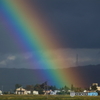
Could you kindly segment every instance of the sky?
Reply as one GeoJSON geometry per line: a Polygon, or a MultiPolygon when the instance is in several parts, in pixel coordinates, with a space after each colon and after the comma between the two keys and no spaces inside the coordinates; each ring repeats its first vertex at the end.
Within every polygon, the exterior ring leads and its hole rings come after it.
{"type": "MultiPolygon", "coordinates": [[[[68,66],[66,67],[72,67],[76,66],[76,55],[78,55],[78,65],[80,66],[92,64],[99,64],[100,60],[100,14],[100,0],[29,0],[31,3],[31,5],[35,3],[34,2],[38,5],[38,7],[50,25],[56,32],[55,33],[51,33],[52,37],[53,35],[57,42],[58,40],[60,44],[57,48],[47,50],[46,52],[42,52],[46,55],[50,57],[50,52],[52,52],[54,56],[51,57],[51,59],[47,59],[51,62],[57,62],[61,63],[66,62],[68,66]],[[61,54],[61,56],[59,52],[63,52],[61,54]]],[[[10,34],[8,33],[7,32],[3,27],[2,23],[0,23],[0,67],[5,68],[28,68],[30,67],[26,67],[30,64],[26,61],[29,60],[33,55],[33,51],[21,52],[20,53],[20,48],[18,48],[16,44],[12,41],[14,41],[10,34]]],[[[35,63],[42,63],[41,60],[37,61],[38,62],[32,61],[35,63]]],[[[42,51],[37,51],[40,52],[42,51]]]]}

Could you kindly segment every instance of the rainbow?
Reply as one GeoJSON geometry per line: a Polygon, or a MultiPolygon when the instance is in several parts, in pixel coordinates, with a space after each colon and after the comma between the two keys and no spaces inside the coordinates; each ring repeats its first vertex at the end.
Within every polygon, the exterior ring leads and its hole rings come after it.
{"type": "MultiPolygon", "coordinates": [[[[52,51],[51,53],[47,55],[51,55],[51,57],[46,55],[44,52],[45,52],[48,50],[58,48],[58,47],[60,44],[56,39],[56,37],[50,35],[51,31],[53,34],[55,31],[54,29],[49,26],[51,26],[48,22],[46,17],[44,16],[39,8],[35,2],[34,1],[34,5],[31,0],[1,0],[1,12],[0,12],[2,15],[0,18],[1,20],[2,18],[2,24],[3,26],[11,37],[20,50],[20,51],[25,52],[29,51],[31,52],[35,52],[33,57],[29,63],[33,61],[33,60],[38,61],[36,60],[40,60],[42,61],[41,65],[40,63],[31,63],[30,65],[31,67],[36,66],[37,68],[44,69],[50,69],[50,68],[59,69],[57,70],[58,71],[52,70],[48,70],[50,71],[43,70],[43,72],[40,72],[44,75],[43,76],[52,81],[52,84],[56,85],[59,87],[66,85],[70,87],[70,85],[75,83],[76,84],[79,79],[81,84],[83,84],[83,80],[81,83],[81,76],[82,75],[78,74],[74,77],[73,76],[78,72],[71,71],[73,72],[69,71],[69,72],[63,68],[64,67],[68,66],[65,62],[61,63],[57,62],[52,62],[48,59],[51,59],[53,55],[52,51]],[[62,69],[60,69],[61,67],[62,65],[62,69]]],[[[62,53],[63,52],[59,52],[61,56],[62,53]]],[[[37,78],[39,79],[39,72],[37,78]]]]}

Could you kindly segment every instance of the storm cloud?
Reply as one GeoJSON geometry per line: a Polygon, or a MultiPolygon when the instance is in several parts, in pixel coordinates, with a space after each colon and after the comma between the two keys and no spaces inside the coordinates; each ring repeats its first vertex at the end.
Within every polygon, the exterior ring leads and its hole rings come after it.
{"type": "Polygon", "coordinates": [[[100,35],[100,12],[100,1],[98,0],[47,0],[49,1],[43,0],[38,0],[38,3],[43,10],[44,12],[44,16],[46,16],[50,21],[53,27],[56,28],[57,31],[56,36],[62,44],[62,47],[76,48],[100,48],[100,43],[99,39],[100,35]]]}
{"type": "MultiPolygon", "coordinates": [[[[59,48],[52,50],[50,50],[43,52],[45,56],[46,55],[51,59],[48,59],[50,63],[54,62],[65,63],[69,66],[64,66],[62,67],[67,67],[76,66],[76,55],[78,55],[78,64],[80,65],[95,64],[99,64],[100,60],[99,54],[100,50],[100,1],[98,0],[30,0],[31,4],[35,2],[36,3],[38,8],[42,13],[44,17],[54,30],[56,31],[55,34],[51,33],[51,36],[55,36],[54,38],[58,40],[59,46],[59,48]],[[50,52],[54,53],[52,54],[53,56],[49,55],[51,54],[50,52]]],[[[0,67],[6,68],[30,68],[27,66],[31,66],[28,64],[32,63],[31,60],[33,56],[33,55],[32,51],[22,52],[16,43],[15,39],[12,37],[3,25],[4,24],[0,23],[0,67]]],[[[36,60],[38,61],[33,60],[33,63],[37,63],[41,64],[45,59],[41,60],[36,60]]],[[[36,66],[32,66],[31,68],[36,68],[36,66]]]]}

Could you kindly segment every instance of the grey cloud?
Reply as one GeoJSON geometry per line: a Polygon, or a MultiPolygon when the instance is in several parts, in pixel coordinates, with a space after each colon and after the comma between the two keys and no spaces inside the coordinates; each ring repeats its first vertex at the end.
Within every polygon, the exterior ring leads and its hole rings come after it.
{"type": "Polygon", "coordinates": [[[62,43],[62,47],[79,48],[100,48],[100,44],[99,40],[100,34],[100,15],[99,11],[100,7],[100,1],[96,0],[52,0],[48,1],[44,0],[42,1],[38,0],[38,2],[43,10],[44,10],[44,15],[49,19],[51,24],[58,32],[57,34],[56,32],[56,36],[61,43],[62,43]]]}
{"type": "MultiPolygon", "coordinates": [[[[99,11],[100,7],[100,1],[98,0],[35,0],[37,1],[30,0],[31,4],[35,2],[36,2],[38,6],[38,10],[40,7],[42,13],[44,17],[45,18],[50,22],[52,27],[57,31],[54,38],[56,38],[61,45],[60,44],[59,48],[100,48],[100,38],[99,40],[100,34],[100,15],[99,11]]],[[[15,39],[12,38],[14,37],[10,35],[8,31],[4,28],[2,23],[0,23],[0,52],[3,53],[8,53],[6,52],[12,53],[19,52],[20,50],[20,49],[16,43],[15,39]]],[[[51,33],[52,37],[53,36],[55,35],[51,33]]]]}
{"type": "Polygon", "coordinates": [[[48,62],[52,64],[62,65],[60,66],[55,66],[55,68],[61,68],[73,67],[76,66],[76,56],[78,53],[78,64],[79,66],[93,64],[99,64],[100,60],[100,49],[71,49],[66,48],[64,49],[59,49],[51,50],[43,52],[44,54],[47,58],[43,59],[39,59],[35,60],[33,56],[35,52],[34,53],[32,52],[28,52],[27,54],[27,52],[23,54],[6,54],[2,56],[0,56],[0,67],[7,68],[28,68],[39,69],[37,68],[41,69],[42,68],[42,69],[47,68],[54,68],[54,67],[51,66],[47,67],[43,66],[45,62],[45,64],[48,62]],[[40,67],[41,65],[41,68],[40,67]]]}
{"type": "Polygon", "coordinates": [[[42,58],[33,59],[33,57],[35,58],[35,53],[30,52],[31,51],[27,51],[27,53],[24,51],[21,52],[20,48],[16,42],[18,40],[12,37],[3,25],[4,24],[0,23],[0,67],[6,67],[11,68],[9,67],[20,68],[37,68],[37,65],[40,64],[40,65],[44,63],[47,59],[48,60],[52,63],[59,62],[59,64],[66,63],[67,66],[75,66],[76,60],[76,54],[80,55],[79,56],[79,65],[96,64],[98,64],[100,60],[100,58],[99,54],[97,55],[96,55],[99,51],[100,53],[99,47],[100,49],[100,14],[100,1],[98,0],[35,0],[37,1],[30,0],[30,2],[36,2],[38,5],[38,10],[40,7],[40,10],[45,18],[57,32],[54,34],[51,33],[51,36],[56,36],[52,38],[54,38],[58,39],[58,43],[61,44],[56,50],[42,51],[37,51],[36,53],[39,52],[41,53],[39,54],[44,54],[49,59],[42,58]]]}

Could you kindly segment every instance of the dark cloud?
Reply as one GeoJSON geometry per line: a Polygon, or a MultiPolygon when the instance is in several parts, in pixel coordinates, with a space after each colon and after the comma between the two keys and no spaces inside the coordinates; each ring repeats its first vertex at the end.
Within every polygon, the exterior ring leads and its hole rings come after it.
{"type": "Polygon", "coordinates": [[[44,16],[48,18],[51,23],[51,25],[59,32],[55,34],[57,35],[56,36],[62,44],[63,47],[78,48],[100,48],[100,43],[99,39],[100,35],[100,12],[100,1],[98,0],[37,0],[38,3],[40,7],[40,9],[41,7],[44,13],[44,16]]]}
{"type": "Polygon", "coordinates": [[[95,64],[99,64],[100,60],[100,49],[58,49],[56,50],[46,51],[42,53],[48,57],[45,59],[34,59],[34,54],[37,52],[32,53],[34,52],[29,53],[31,52],[23,53],[24,54],[20,53],[12,53],[0,54],[0,68],[26,68],[41,69],[49,69],[64,68],[72,67],[76,66],[76,55],[78,55],[78,61],[77,61],[79,66],[93,64],[91,65],[95,64]],[[46,66],[48,67],[41,66],[39,65],[44,65],[44,62],[56,63],[62,66],[46,66]]]}
{"type": "Polygon", "coordinates": [[[10,52],[11,53],[15,52],[19,52],[18,51],[17,45],[15,45],[15,42],[12,35],[8,32],[6,28],[2,26],[2,23],[0,23],[0,53],[5,53],[10,52]]]}
{"type": "MultiPolygon", "coordinates": [[[[57,32],[55,34],[56,37],[53,38],[58,38],[58,43],[61,44],[57,49],[59,52],[59,48],[61,49],[61,57],[60,59],[60,54],[60,53],[58,53],[52,57],[49,55],[52,60],[50,58],[50,62],[61,62],[59,63],[65,62],[69,63],[69,66],[74,66],[75,64],[76,58],[75,58],[77,53],[78,54],[80,58],[80,65],[91,64],[97,64],[100,62],[99,59],[100,57],[96,58],[95,56],[99,51],[100,53],[100,49],[96,49],[96,48],[100,48],[100,1],[98,0],[30,0],[31,4],[33,3],[37,3],[38,7],[43,15],[44,17],[57,32]],[[62,59],[61,58],[64,58],[63,59],[65,61],[62,61],[62,59]],[[93,49],[91,48],[95,48],[95,50],[93,49]],[[70,49],[67,48],[72,48],[70,49]],[[89,48],[87,49],[84,48],[89,48]],[[66,54],[67,52],[67,56],[66,54]]],[[[31,58],[29,53],[24,59],[22,54],[17,52],[22,51],[17,48],[18,43],[17,45],[16,43],[17,39],[15,40],[2,24],[3,23],[0,23],[0,67],[8,67],[8,68],[12,67],[19,68],[23,68],[21,67],[27,68],[28,65],[29,67],[29,62],[26,62],[27,58],[30,61],[31,58]]],[[[46,60],[38,60],[40,61],[35,62],[40,64],[44,62],[46,60]]],[[[54,34],[51,33],[53,37],[54,35],[54,34]]],[[[55,52],[57,52],[56,49],[55,52]]],[[[49,56],[46,54],[45,54],[45,55],[49,56]]]]}
{"type": "MultiPolygon", "coordinates": [[[[100,38],[99,40],[100,34],[99,35],[100,31],[100,1],[98,0],[30,0],[31,4],[33,3],[37,3],[38,7],[41,11],[46,19],[50,22],[52,27],[57,31],[55,34],[56,38],[61,42],[61,44],[60,48],[100,48],[100,38]]],[[[0,23],[0,51],[5,53],[6,51],[9,52],[14,52],[18,51],[18,47],[15,44],[12,36],[3,28],[2,23],[0,23]]]]}

